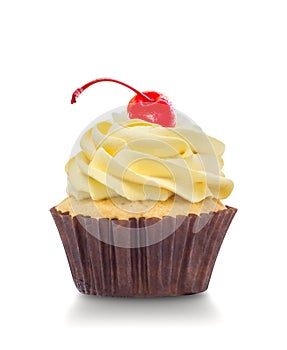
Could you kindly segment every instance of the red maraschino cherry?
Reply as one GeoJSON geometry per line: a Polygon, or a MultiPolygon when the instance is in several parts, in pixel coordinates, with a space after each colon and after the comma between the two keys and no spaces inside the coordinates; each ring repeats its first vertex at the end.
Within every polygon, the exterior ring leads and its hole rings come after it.
{"type": "Polygon", "coordinates": [[[96,83],[101,82],[107,81],[117,83],[122,85],[130,89],[136,93],[136,94],[130,101],[128,105],[127,110],[130,119],[135,119],[137,118],[166,127],[175,127],[176,122],[176,118],[174,109],[171,103],[166,96],[157,92],[151,91],[141,92],[123,82],[114,79],[106,78],[100,78],[92,81],[79,88],[74,92],[72,96],[71,103],[76,103],[76,99],[80,96],[80,94],[90,86],[96,83]]]}

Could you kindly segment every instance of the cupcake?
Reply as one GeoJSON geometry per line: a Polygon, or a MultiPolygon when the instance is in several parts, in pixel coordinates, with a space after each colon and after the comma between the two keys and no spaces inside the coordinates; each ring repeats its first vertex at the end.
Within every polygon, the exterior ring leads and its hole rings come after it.
{"type": "Polygon", "coordinates": [[[126,107],[116,109],[95,120],[81,135],[79,144],[75,146],[70,159],[66,165],[68,197],[50,210],[61,237],[75,285],[81,293],[102,296],[136,297],[175,296],[202,292],[207,289],[218,253],[228,228],[236,212],[235,208],[225,206],[221,201],[229,196],[233,188],[233,182],[222,173],[224,144],[216,139],[207,135],[189,118],[182,113],[174,109],[168,98],[156,92],[140,92],[129,86],[116,80],[106,78],[93,81],[76,90],[72,97],[72,103],[76,102],[76,98],[90,85],[103,81],[111,81],[130,87],[136,94],[126,107]]]}

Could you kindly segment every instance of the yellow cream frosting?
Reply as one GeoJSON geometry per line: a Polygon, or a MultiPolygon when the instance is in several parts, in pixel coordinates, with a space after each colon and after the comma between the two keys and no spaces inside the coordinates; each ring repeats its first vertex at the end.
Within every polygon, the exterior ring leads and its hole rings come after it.
{"type": "Polygon", "coordinates": [[[190,202],[199,202],[206,198],[224,199],[230,194],[233,188],[233,182],[225,177],[221,170],[223,165],[222,155],[224,151],[224,144],[214,138],[208,136],[199,128],[191,123],[177,123],[176,128],[168,128],[136,119],[126,117],[113,116],[105,121],[99,122],[85,132],[80,141],[81,150],[67,162],[66,169],[68,177],[68,185],[67,192],[78,200],[89,198],[96,200],[101,200],[120,196],[132,201],[153,200],[164,201],[175,194],[190,202]]]}

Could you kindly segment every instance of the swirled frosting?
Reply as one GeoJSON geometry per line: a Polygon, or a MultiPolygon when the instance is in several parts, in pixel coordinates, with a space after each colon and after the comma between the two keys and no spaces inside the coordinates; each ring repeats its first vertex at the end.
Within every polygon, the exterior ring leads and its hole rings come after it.
{"type": "Polygon", "coordinates": [[[141,200],[159,200],[163,201],[175,194],[191,202],[198,202],[208,197],[219,199],[224,199],[230,194],[233,188],[233,182],[225,177],[221,170],[223,164],[222,155],[224,151],[224,144],[214,138],[208,136],[198,127],[191,123],[182,123],[178,122],[175,128],[167,128],[137,119],[130,119],[126,116],[114,116],[104,121],[99,122],[85,132],[80,141],[81,150],[69,160],[66,166],[66,171],[68,175],[68,184],[67,193],[79,200],[87,198],[98,200],[120,196],[132,201],[141,200]]]}

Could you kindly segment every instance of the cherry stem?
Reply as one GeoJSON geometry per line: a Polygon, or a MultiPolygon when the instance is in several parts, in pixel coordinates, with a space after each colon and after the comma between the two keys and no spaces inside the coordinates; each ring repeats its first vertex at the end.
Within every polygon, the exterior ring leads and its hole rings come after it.
{"type": "Polygon", "coordinates": [[[117,83],[126,87],[130,89],[136,93],[136,94],[140,95],[148,101],[151,102],[155,101],[143,93],[139,91],[127,84],[117,80],[108,78],[101,78],[92,81],[84,85],[80,88],[76,89],[72,95],[71,101],[71,105],[72,104],[76,103],[77,98],[81,95],[80,94],[90,86],[97,83],[107,81],[117,83]]]}

